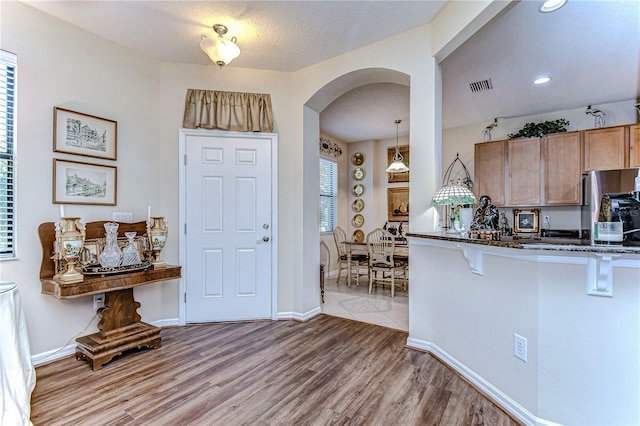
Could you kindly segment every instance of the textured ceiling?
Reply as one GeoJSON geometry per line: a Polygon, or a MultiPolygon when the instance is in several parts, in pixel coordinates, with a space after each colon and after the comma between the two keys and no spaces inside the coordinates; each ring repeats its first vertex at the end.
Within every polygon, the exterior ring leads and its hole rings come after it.
{"type": "MultiPolygon", "coordinates": [[[[492,21],[443,61],[443,128],[493,121],[495,117],[519,116],[636,98],[640,98],[640,1],[585,1],[571,0],[559,11],[543,15],[537,10],[542,1],[520,1],[492,21]],[[471,94],[469,83],[491,77],[493,91],[471,94]],[[531,80],[544,72],[553,76],[551,83],[542,87],[533,87],[531,80]]],[[[430,22],[447,2],[440,1],[63,1],[25,1],[30,5],[112,41],[162,61],[213,65],[199,47],[201,34],[211,35],[213,23],[222,23],[229,27],[228,37],[237,36],[242,55],[220,72],[237,67],[285,71],[294,71],[430,22]]],[[[346,93],[321,112],[321,131],[346,141],[395,138],[395,119],[402,119],[400,135],[408,134],[409,88],[396,84],[370,84],[346,93]]]]}

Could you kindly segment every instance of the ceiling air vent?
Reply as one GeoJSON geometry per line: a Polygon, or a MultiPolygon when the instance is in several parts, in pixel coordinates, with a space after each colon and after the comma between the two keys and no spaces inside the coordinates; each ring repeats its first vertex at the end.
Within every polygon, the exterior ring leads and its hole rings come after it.
{"type": "Polygon", "coordinates": [[[476,93],[493,89],[491,79],[488,79],[479,81],[470,84],[471,91],[472,93],[476,93]]]}

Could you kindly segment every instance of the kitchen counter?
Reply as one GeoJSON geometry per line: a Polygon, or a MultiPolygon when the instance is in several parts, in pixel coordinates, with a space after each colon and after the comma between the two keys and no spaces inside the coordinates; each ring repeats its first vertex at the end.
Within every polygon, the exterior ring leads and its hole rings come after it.
{"type": "Polygon", "coordinates": [[[459,237],[442,233],[413,233],[408,233],[410,262],[409,315],[409,335],[406,346],[430,352],[488,395],[524,424],[640,424],[640,347],[636,344],[640,331],[640,247],[609,246],[592,246],[579,240],[544,238],[537,240],[505,238],[500,241],[486,241],[459,237]],[[517,358],[513,343],[526,338],[523,358],[517,358]]]}
{"type": "Polygon", "coordinates": [[[463,238],[454,234],[447,234],[443,232],[437,233],[410,233],[406,233],[406,237],[438,240],[489,246],[520,249],[539,250],[545,250],[569,252],[584,252],[597,253],[620,254],[640,254],[640,246],[606,245],[591,245],[589,240],[576,239],[543,237],[538,239],[528,238],[524,238],[502,237],[500,241],[487,240],[467,238],[463,238]]]}

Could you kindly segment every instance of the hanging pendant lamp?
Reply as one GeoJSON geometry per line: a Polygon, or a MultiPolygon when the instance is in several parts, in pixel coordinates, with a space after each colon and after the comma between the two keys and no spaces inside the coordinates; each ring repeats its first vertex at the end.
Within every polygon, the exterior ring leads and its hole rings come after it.
{"type": "Polygon", "coordinates": [[[395,152],[393,156],[393,161],[386,170],[386,172],[395,173],[408,172],[409,169],[402,160],[404,159],[402,155],[399,151],[398,140],[398,127],[402,120],[395,120],[396,128],[396,145],[395,152]]]}

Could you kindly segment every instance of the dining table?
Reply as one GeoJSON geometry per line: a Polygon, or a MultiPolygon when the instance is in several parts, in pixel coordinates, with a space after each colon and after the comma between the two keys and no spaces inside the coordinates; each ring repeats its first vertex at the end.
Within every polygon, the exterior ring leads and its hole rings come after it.
{"type": "MultiPolygon", "coordinates": [[[[366,242],[346,241],[341,242],[345,246],[345,250],[347,257],[347,286],[351,287],[352,264],[351,260],[352,256],[361,254],[368,255],[368,248],[366,242]]],[[[408,261],[409,252],[409,248],[408,244],[403,242],[404,243],[396,243],[394,250],[394,258],[405,259],[408,261]]]]}

